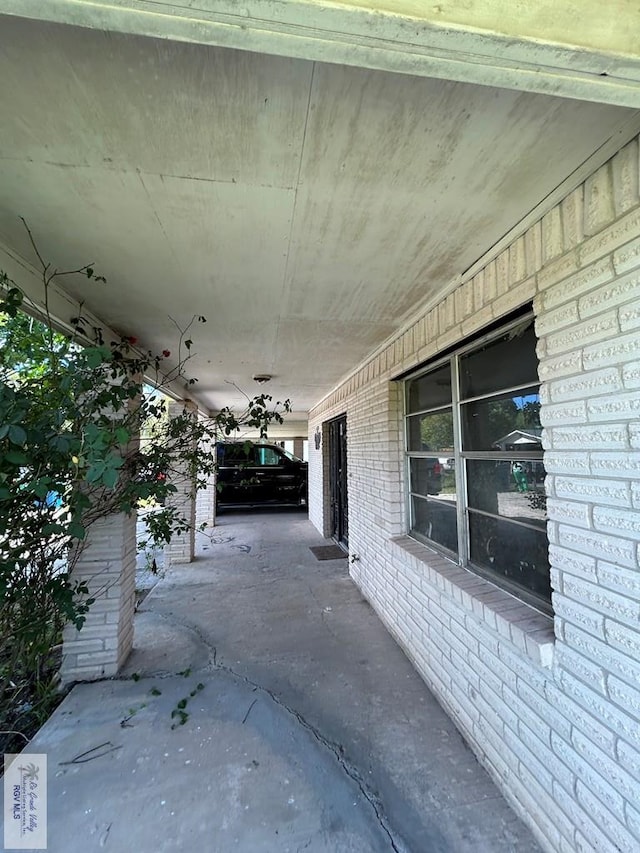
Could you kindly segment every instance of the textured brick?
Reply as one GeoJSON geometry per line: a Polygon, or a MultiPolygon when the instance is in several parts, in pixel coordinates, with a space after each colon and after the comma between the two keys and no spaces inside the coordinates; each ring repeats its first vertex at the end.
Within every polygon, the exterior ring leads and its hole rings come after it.
{"type": "Polygon", "coordinates": [[[605,669],[582,655],[577,653],[565,644],[559,643],[556,648],[555,665],[558,671],[566,671],[590,685],[591,689],[598,691],[602,696],[606,697],[607,693],[605,678],[605,669]]]}
{"type": "Polygon", "coordinates": [[[564,327],[573,325],[579,321],[578,304],[575,300],[564,304],[558,308],[549,311],[545,311],[542,315],[538,317],[536,324],[536,332],[539,336],[543,336],[552,331],[556,331],[564,327]]]}
{"type": "Polygon", "coordinates": [[[613,393],[622,390],[622,383],[619,367],[610,367],[602,370],[593,371],[576,376],[560,379],[549,383],[549,391],[552,402],[564,402],[572,400],[584,400],[590,397],[613,393]]]}
{"type": "Polygon", "coordinates": [[[577,778],[576,789],[582,784],[587,790],[596,792],[602,804],[606,804],[609,811],[617,816],[620,820],[624,820],[624,800],[621,794],[611,785],[586,761],[579,755],[573,744],[569,744],[556,735],[552,733],[552,743],[555,754],[569,766],[577,778]]]}
{"type": "MultiPolygon", "coordinates": [[[[542,296],[544,312],[553,310],[558,307],[581,298],[586,294],[592,293],[604,284],[613,280],[615,273],[610,257],[606,257],[578,271],[574,272],[562,281],[545,291],[542,296]]],[[[539,284],[542,272],[538,275],[539,284]]]]}
{"type": "Polygon", "coordinates": [[[498,297],[506,293],[510,286],[510,281],[509,250],[507,249],[499,254],[495,260],[496,276],[496,296],[498,297]]]}
{"type": "MultiPolygon", "coordinates": [[[[640,812],[629,803],[631,802],[626,802],[626,811],[627,825],[631,833],[639,840],[638,843],[640,846],[640,812]]],[[[630,801],[633,802],[637,802],[637,797],[630,801]]]]}
{"type": "Polygon", "coordinates": [[[629,419],[637,419],[640,415],[640,400],[636,392],[621,394],[614,396],[606,397],[588,401],[586,406],[588,419],[590,422],[613,421],[619,421],[629,419]]]}
{"type": "Polygon", "coordinates": [[[583,369],[582,354],[581,350],[574,350],[552,358],[548,357],[541,361],[539,367],[539,377],[542,381],[564,376],[580,373],[583,369]]]}
{"type": "Polygon", "coordinates": [[[549,550],[550,559],[553,566],[563,573],[567,573],[590,580],[596,581],[596,559],[590,555],[578,554],[573,551],[552,545],[549,550]]]}
{"type": "Polygon", "coordinates": [[[613,262],[616,273],[621,274],[631,270],[634,270],[640,267],[640,238],[637,238],[627,243],[613,253],[613,262]]]}
{"type": "Polygon", "coordinates": [[[574,251],[570,251],[561,257],[551,262],[547,259],[536,277],[539,290],[544,291],[561,282],[563,287],[555,289],[559,292],[556,297],[557,301],[553,302],[548,294],[543,295],[545,309],[549,309],[571,298],[572,294],[570,289],[565,297],[564,289],[567,284],[567,279],[578,271],[580,267],[578,254],[574,251]]]}
{"type": "MultiPolygon", "coordinates": [[[[611,338],[618,334],[618,319],[616,311],[609,311],[574,325],[565,330],[552,333],[548,335],[546,344],[549,355],[553,356],[583,346],[585,342],[594,343],[598,341],[606,342],[600,349],[606,349],[611,338]]],[[[612,362],[594,363],[587,363],[586,350],[583,356],[585,369],[594,369],[612,362]]],[[[593,352],[596,348],[591,348],[588,352],[593,352]]]]}
{"type": "MultiPolygon", "coordinates": [[[[611,758],[615,761],[616,755],[616,746],[618,739],[616,732],[611,730],[606,724],[587,712],[580,702],[576,702],[573,696],[567,694],[566,690],[560,688],[558,678],[556,683],[547,683],[545,690],[545,695],[556,710],[564,715],[571,723],[568,735],[563,735],[559,728],[553,730],[567,742],[571,741],[572,733],[577,729],[587,736],[589,740],[611,758]]],[[[582,683],[573,679],[577,685],[582,683]]],[[[564,678],[572,678],[569,674],[564,678]]]]}
{"type": "Polygon", "coordinates": [[[623,453],[617,452],[595,452],[591,454],[591,465],[593,473],[599,476],[614,476],[622,478],[636,478],[640,477],[640,452],[623,453]]]}
{"type": "Polygon", "coordinates": [[[593,511],[593,520],[595,529],[600,531],[609,532],[622,536],[626,536],[636,540],[640,539],[640,513],[630,510],[625,510],[608,507],[596,507],[593,511]]]}
{"type": "Polygon", "coordinates": [[[580,529],[561,526],[559,533],[559,544],[570,549],[574,549],[581,553],[592,555],[608,560],[613,560],[624,566],[635,567],[636,563],[634,543],[629,540],[617,539],[613,537],[598,533],[580,529]]]}
{"type": "Polygon", "coordinates": [[[588,475],[590,472],[590,458],[588,452],[559,452],[552,451],[545,453],[544,459],[546,471],[549,473],[573,475],[588,475]]]}
{"type": "Polygon", "coordinates": [[[638,140],[633,140],[628,144],[612,159],[612,172],[615,210],[616,215],[623,214],[639,203],[639,188],[638,173],[639,169],[638,156],[638,140]]]}
{"type": "Polygon", "coordinates": [[[566,643],[588,661],[594,661],[602,671],[610,672],[618,676],[632,686],[640,686],[640,664],[636,662],[626,654],[609,647],[606,642],[601,641],[573,626],[567,625],[565,632],[566,643]]]}
{"type": "Polygon", "coordinates": [[[624,424],[610,424],[605,423],[595,426],[554,427],[550,431],[552,438],[551,447],[556,450],[564,449],[571,450],[578,448],[592,449],[598,451],[608,449],[612,450],[625,449],[627,444],[627,433],[624,424]]]}
{"type": "Polygon", "coordinates": [[[619,806],[619,801],[609,788],[606,793],[603,789],[606,783],[602,783],[596,795],[584,784],[579,779],[576,788],[579,802],[581,802],[603,832],[615,845],[614,850],[627,851],[632,851],[637,844],[637,840],[631,835],[623,824],[624,816],[618,814],[618,810],[615,806],[619,806]]]}
{"type": "Polygon", "coordinates": [[[622,381],[625,388],[633,388],[637,389],[640,388],[640,360],[623,366],[622,369],[622,381]]]}
{"type": "Polygon", "coordinates": [[[587,529],[591,528],[590,511],[589,506],[581,503],[549,498],[547,502],[547,515],[550,520],[554,520],[565,524],[579,526],[587,529]]]}
{"type": "Polygon", "coordinates": [[[86,545],[73,570],[73,580],[86,582],[97,599],[88,612],[82,631],[78,632],[69,624],[63,631],[63,659],[61,669],[62,682],[67,684],[76,680],[115,675],[121,661],[131,649],[133,617],[135,600],[134,587],[136,554],[135,543],[136,518],[122,513],[106,517],[92,526],[86,545]]]}
{"type": "Polygon", "coordinates": [[[527,275],[534,275],[542,266],[542,240],[541,223],[537,222],[527,230],[524,236],[525,244],[527,275]]]}
{"type": "MultiPolygon", "coordinates": [[[[617,754],[620,766],[624,768],[631,775],[637,780],[640,780],[640,751],[621,740],[617,746],[617,754]]],[[[637,796],[633,799],[637,800],[637,796]]]]}
{"type": "Polygon", "coordinates": [[[586,318],[602,313],[614,306],[622,305],[633,300],[637,300],[640,296],[640,271],[634,271],[612,281],[579,299],[578,310],[581,318],[586,318]]]}
{"type": "Polygon", "coordinates": [[[630,494],[629,485],[623,481],[601,480],[592,478],[586,479],[558,476],[555,480],[555,490],[557,497],[562,497],[572,500],[579,500],[612,506],[630,507],[630,494]]]}
{"type": "Polygon", "coordinates": [[[585,181],[584,198],[584,235],[593,235],[614,220],[615,214],[613,195],[613,184],[611,172],[611,164],[607,163],[599,169],[585,181]]]}
{"type": "Polygon", "coordinates": [[[487,305],[481,310],[474,313],[462,322],[461,327],[461,331],[464,337],[466,337],[490,324],[494,319],[493,305],[487,305]]]}
{"type": "Polygon", "coordinates": [[[582,242],[584,235],[583,203],[584,193],[582,185],[565,198],[560,205],[562,218],[564,241],[565,249],[570,249],[582,242]]]}
{"type": "Polygon", "coordinates": [[[640,618],[640,601],[621,595],[615,592],[584,580],[567,575],[564,580],[564,594],[588,608],[601,613],[615,620],[637,625],[640,618]]]}
{"type": "Polygon", "coordinates": [[[622,306],[618,311],[619,322],[621,331],[625,332],[632,329],[636,329],[640,328],[640,301],[636,301],[636,302],[622,306]]]}
{"type": "Polygon", "coordinates": [[[611,619],[607,618],[605,621],[605,635],[608,644],[636,658],[640,659],[640,633],[634,628],[611,619]]]}
{"type": "Polygon", "coordinates": [[[542,233],[542,250],[543,262],[549,261],[563,253],[564,249],[564,241],[561,216],[559,207],[555,207],[541,219],[542,233]]]}
{"type": "Polygon", "coordinates": [[[583,243],[579,250],[581,264],[585,266],[590,263],[612,252],[631,240],[636,238],[640,232],[640,210],[634,209],[596,236],[583,243]]]}
{"type": "Polygon", "coordinates": [[[587,685],[567,672],[562,672],[561,683],[564,693],[571,697],[590,714],[592,718],[599,722],[601,729],[608,733],[609,741],[614,743],[616,734],[624,738],[632,744],[640,745],[640,728],[636,720],[625,711],[616,706],[610,701],[594,691],[587,685]]]}
{"type": "Polygon", "coordinates": [[[509,278],[510,286],[518,282],[527,277],[526,250],[524,237],[519,237],[509,248],[509,278]]]}

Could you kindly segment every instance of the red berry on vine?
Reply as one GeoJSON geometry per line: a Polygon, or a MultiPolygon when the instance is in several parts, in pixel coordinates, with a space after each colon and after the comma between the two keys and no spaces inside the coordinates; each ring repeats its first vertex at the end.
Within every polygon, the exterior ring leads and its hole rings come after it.
{"type": "Polygon", "coordinates": [[[166,349],[162,351],[162,353],[163,357],[168,358],[170,355],[171,354],[169,350],[166,349]]]}

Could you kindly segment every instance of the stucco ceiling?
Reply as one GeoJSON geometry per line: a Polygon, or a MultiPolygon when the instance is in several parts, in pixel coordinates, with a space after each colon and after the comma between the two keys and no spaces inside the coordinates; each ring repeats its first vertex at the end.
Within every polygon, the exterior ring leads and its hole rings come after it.
{"type": "Polygon", "coordinates": [[[35,260],[19,217],[26,218],[44,257],[61,269],[91,261],[109,281],[105,286],[67,279],[63,285],[109,326],[155,350],[175,348],[174,320],[184,327],[195,314],[209,320],[193,332],[195,357],[189,365],[203,405],[213,410],[237,397],[233,383],[252,395],[256,372],[274,375],[266,390],[278,398],[291,397],[296,412],[305,412],[423,305],[443,290],[635,116],[625,108],[384,72],[0,17],[0,242],[25,260],[35,260]]]}

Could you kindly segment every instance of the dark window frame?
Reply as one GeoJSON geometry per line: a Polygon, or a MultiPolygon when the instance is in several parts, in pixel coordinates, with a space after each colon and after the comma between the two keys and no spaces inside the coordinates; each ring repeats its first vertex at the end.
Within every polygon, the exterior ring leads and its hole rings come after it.
{"type": "MultiPolygon", "coordinates": [[[[525,451],[507,443],[500,450],[497,438],[490,449],[468,447],[473,431],[470,427],[469,412],[481,417],[483,404],[489,412],[491,405],[518,395],[536,397],[540,386],[533,328],[533,312],[529,309],[501,325],[497,325],[404,376],[404,441],[407,472],[407,511],[409,535],[455,560],[458,564],[483,577],[527,603],[548,614],[552,613],[546,523],[546,495],[544,491],[544,460],[539,428],[531,428],[530,445],[525,451]],[[530,342],[524,346],[531,359],[528,370],[535,372],[514,385],[505,384],[468,398],[462,396],[463,379],[460,368],[465,358],[477,354],[481,364],[484,353],[502,339],[506,348],[525,333],[534,339],[534,350],[530,353],[530,342]],[[414,490],[415,468],[429,464],[411,461],[446,456],[453,455],[455,476],[454,501],[445,493],[443,499],[414,490]],[[442,447],[418,446],[416,423],[432,414],[451,410],[453,454],[447,454],[442,447]],[[442,367],[448,367],[451,383],[451,403],[443,402],[441,396],[432,408],[427,407],[416,381],[424,378],[428,387],[430,374],[442,373],[442,367]],[[486,491],[495,493],[495,510],[488,511],[477,503],[482,489],[474,485],[475,495],[470,494],[468,476],[470,468],[488,473],[486,491]],[[452,503],[455,507],[456,528],[453,534],[443,525],[436,535],[428,518],[446,519],[450,529],[452,520],[452,503]],[[527,496],[511,495],[521,489],[517,479],[523,469],[528,479],[522,489],[527,496]],[[504,507],[517,506],[510,515],[500,511],[500,501],[504,507]],[[513,544],[506,534],[518,536],[516,549],[508,550],[513,544]],[[513,554],[519,555],[512,568],[504,569],[513,554]],[[421,515],[422,532],[416,528],[416,515],[421,515]],[[527,504],[532,507],[529,518],[524,508],[527,504]],[[467,421],[466,430],[463,415],[465,405],[467,421]],[[494,564],[502,567],[499,572],[493,568],[494,564]],[[418,399],[422,407],[414,407],[418,399]]],[[[513,371],[522,374],[520,361],[513,371]]],[[[526,437],[522,436],[522,446],[527,446],[526,437]]]]}

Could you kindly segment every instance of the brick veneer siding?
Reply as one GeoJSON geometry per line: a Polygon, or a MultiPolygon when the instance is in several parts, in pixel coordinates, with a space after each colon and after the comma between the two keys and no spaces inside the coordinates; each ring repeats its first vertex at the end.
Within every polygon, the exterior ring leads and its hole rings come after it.
{"type": "Polygon", "coordinates": [[[96,600],[87,614],[84,626],[78,633],[70,624],[64,629],[61,677],[64,684],[85,680],[92,680],[115,675],[127,658],[133,643],[133,624],[135,600],[136,546],[136,516],[119,513],[97,521],[91,526],[84,549],[73,570],[73,581],[86,581],[90,593],[96,600]]]}
{"type": "MultiPolygon", "coordinates": [[[[215,473],[208,477],[206,486],[198,490],[196,494],[195,519],[196,526],[199,528],[204,524],[209,528],[215,526],[216,520],[216,498],[217,494],[216,485],[217,479],[215,473]]],[[[205,450],[211,450],[210,444],[205,450]]]]}
{"type": "MultiPolygon", "coordinates": [[[[137,544],[136,539],[137,517],[133,511],[131,514],[115,513],[94,522],[89,526],[86,539],[81,552],[73,564],[72,572],[73,582],[86,583],[90,597],[95,599],[87,614],[81,632],[69,624],[64,628],[61,668],[60,672],[63,685],[77,681],[92,680],[115,675],[126,660],[133,646],[137,544]]],[[[139,437],[133,436],[127,448],[129,452],[139,447],[139,437]]],[[[138,399],[131,399],[128,405],[131,412],[139,405],[138,399]]]]}
{"type": "MultiPolygon", "coordinates": [[[[172,564],[181,564],[193,562],[195,551],[196,495],[195,483],[185,464],[182,471],[177,468],[171,475],[171,482],[178,490],[167,498],[167,504],[176,509],[182,518],[186,520],[190,526],[185,532],[173,535],[170,543],[165,547],[164,552],[165,567],[168,568],[172,564]]],[[[179,416],[184,410],[194,418],[198,417],[195,405],[185,401],[169,403],[169,417],[179,416]]]]}
{"type": "Polygon", "coordinates": [[[351,575],[449,712],[512,804],[531,826],[544,848],[551,851],[640,850],[640,268],[640,208],[637,140],[629,144],[504,251],[450,293],[359,369],[310,413],[310,519],[326,535],[328,518],[325,445],[316,451],[313,436],[329,418],[347,412],[351,575]],[[548,619],[406,535],[402,450],[401,389],[392,379],[533,299],[540,366],[554,620],[548,619]]]}

